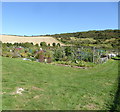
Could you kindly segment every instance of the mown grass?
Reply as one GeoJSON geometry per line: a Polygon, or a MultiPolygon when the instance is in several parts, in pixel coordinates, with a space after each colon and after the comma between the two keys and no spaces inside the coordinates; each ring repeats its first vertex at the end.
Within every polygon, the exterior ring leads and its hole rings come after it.
{"type": "Polygon", "coordinates": [[[6,58],[4,56],[2,65],[2,69],[3,75],[2,73],[3,80],[2,78],[3,86],[3,102],[2,100],[3,106],[3,110],[62,110],[105,110],[109,109],[109,105],[114,99],[114,92],[112,92],[114,89],[118,75],[118,62],[113,60],[110,60],[106,63],[97,66],[92,68],[87,69],[69,68],[71,67],[58,66],[47,64],[40,63],[36,62],[25,61],[20,59],[16,59],[6,58]],[[22,95],[17,94],[13,94],[16,90],[18,87],[24,89],[22,95]]]}

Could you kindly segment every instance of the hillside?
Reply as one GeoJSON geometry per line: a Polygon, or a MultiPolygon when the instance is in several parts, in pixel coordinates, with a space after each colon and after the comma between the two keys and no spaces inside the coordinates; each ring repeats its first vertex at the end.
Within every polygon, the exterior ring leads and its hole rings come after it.
{"type": "Polygon", "coordinates": [[[92,46],[106,48],[115,48],[115,49],[120,47],[120,38],[118,37],[120,37],[119,33],[120,35],[120,30],[100,30],[102,31],[92,30],[94,31],[77,32],[69,33],[65,33],[50,35],[46,35],[30,36],[32,37],[26,36],[17,36],[11,35],[13,36],[9,35],[2,35],[2,39],[1,37],[0,41],[1,39],[3,43],[7,43],[8,42],[13,43],[17,42],[19,43],[24,42],[22,43],[27,42],[33,42],[34,44],[38,43],[39,45],[39,43],[44,41],[45,42],[48,44],[50,43],[52,46],[52,43],[60,43],[62,47],[63,46],[75,45],[80,46],[92,46]]]}
{"type": "Polygon", "coordinates": [[[20,59],[6,58],[4,56],[2,65],[3,79],[2,78],[3,85],[2,83],[3,89],[3,101],[2,99],[3,106],[3,110],[56,110],[60,110],[58,109],[65,110],[102,110],[109,109],[114,99],[115,94],[113,90],[115,86],[116,80],[118,76],[118,65],[117,61],[110,60],[106,63],[102,64],[90,69],[81,69],[58,66],[36,62],[26,61],[20,59]],[[18,88],[22,88],[24,91],[20,94],[16,92],[18,88]]]}
{"type": "Polygon", "coordinates": [[[77,32],[69,33],[65,33],[59,34],[49,35],[51,36],[62,42],[66,44],[71,44],[81,46],[96,46],[100,47],[113,48],[118,48],[119,45],[120,47],[120,37],[119,39],[120,35],[120,30],[104,30],[96,31],[98,30],[93,30],[93,31],[77,32]]]}
{"type": "Polygon", "coordinates": [[[61,43],[61,42],[50,36],[43,36],[33,37],[35,36],[31,37],[25,37],[19,36],[5,35],[0,35],[1,39],[0,37],[0,41],[4,42],[2,43],[8,43],[6,42],[11,43],[15,43],[15,42],[19,43],[32,42],[34,43],[32,44],[40,44],[40,42],[46,42],[48,45],[50,43],[52,46],[52,43],[60,43],[62,47],[64,44],[61,43]]]}

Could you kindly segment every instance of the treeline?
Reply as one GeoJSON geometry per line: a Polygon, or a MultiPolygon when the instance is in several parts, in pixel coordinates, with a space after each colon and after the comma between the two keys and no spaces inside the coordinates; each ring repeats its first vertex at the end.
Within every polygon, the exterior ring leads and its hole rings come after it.
{"type": "Polygon", "coordinates": [[[120,34],[120,30],[104,30],[98,31],[95,30],[91,31],[81,32],[67,33],[58,34],[50,35],[55,37],[58,38],[65,38],[70,39],[68,37],[84,38],[88,38],[101,39],[105,39],[116,38],[120,37],[119,32],[120,34]]]}
{"type": "Polygon", "coordinates": [[[40,42],[40,44],[38,44],[38,43],[34,45],[32,42],[28,43],[30,42],[20,43],[16,43],[18,42],[12,43],[2,43],[0,40],[0,45],[1,43],[3,48],[4,46],[4,45],[8,47],[12,46],[16,46],[27,47],[25,48],[29,47],[27,48],[35,46],[37,47],[41,46],[42,47],[50,47],[51,46],[56,47],[60,47],[61,46],[60,43],[55,43],[49,44],[51,43],[47,44],[46,42],[40,42]]]}
{"type": "Polygon", "coordinates": [[[92,45],[94,46],[99,45],[99,46],[104,44],[105,46],[108,45],[108,47],[117,47],[119,46],[120,36],[120,30],[104,30],[98,31],[95,30],[91,31],[82,32],[66,33],[59,34],[49,35],[52,36],[58,40],[64,43],[69,44],[83,45],[83,44],[87,46],[91,44],[92,45]]]}

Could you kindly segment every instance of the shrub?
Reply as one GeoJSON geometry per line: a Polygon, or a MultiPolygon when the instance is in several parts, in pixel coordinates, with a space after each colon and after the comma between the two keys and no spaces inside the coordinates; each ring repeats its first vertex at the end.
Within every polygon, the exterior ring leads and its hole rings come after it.
{"type": "Polygon", "coordinates": [[[68,60],[67,56],[63,56],[65,57],[61,58],[61,61],[67,61],[68,60]]]}
{"type": "Polygon", "coordinates": [[[44,52],[43,51],[38,51],[40,52],[37,52],[36,56],[34,57],[40,61],[38,62],[44,62],[44,52]]]}
{"type": "Polygon", "coordinates": [[[115,56],[117,57],[112,57],[112,59],[116,60],[120,60],[120,57],[115,56]]]}
{"type": "Polygon", "coordinates": [[[51,44],[55,47],[56,45],[56,43],[51,44]]]}
{"type": "Polygon", "coordinates": [[[3,56],[10,57],[12,58],[13,56],[13,54],[9,52],[7,52],[6,55],[3,56]]]}
{"type": "Polygon", "coordinates": [[[34,45],[37,47],[39,47],[39,45],[37,44],[34,45]]]}
{"type": "Polygon", "coordinates": [[[19,52],[13,52],[13,56],[11,57],[16,58],[20,57],[21,56],[17,53],[19,52]]]}
{"type": "Polygon", "coordinates": [[[27,57],[27,53],[23,52],[19,54],[22,56],[20,57],[27,57]]]}
{"type": "Polygon", "coordinates": [[[50,46],[50,43],[47,45],[50,46]]]}
{"type": "Polygon", "coordinates": [[[24,42],[22,46],[28,48],[33,46],[32,43],[26,42],[25,43],[24,42]]]}
{"type": "Polygon", "coordinates": [[[51,63],[52,62],[52,58],[50,57],[47,58],[47,63],[51,63]]]}
{"type": "Polygon", "coordinates": [[[85,67],[86,66],[84,61],[80,61],[78,64],[75,64],[80,67],[85,67]]]}
{"type": "Polygon", "coordinates": [[[47,46],[46,42],[42,42],[41,41],[40,46],[45,47],[47,46]]]}
{"type": "Polygon", "coordinates": [[[57,46],[60,47],[60,43],[57,43],[57,46]]]}
{"type": "Polygon", "coordinates": [[[32,61],[36,61],[37,60],[33,57],[28,58],[32,61]]]}
{"type": "Polygon", "coordinates": [[[71,48],[70,47],[66,47],[65,50],[65,52],[66,56],[70,56],[71,54],[71,48]]]}
{"type": "Polygon", "coordinates": [[[64,49],[60,48],[59,49],[55,49],[54,52],[54,60],[57,61],[61,61],[65,55],[64,49]]]}

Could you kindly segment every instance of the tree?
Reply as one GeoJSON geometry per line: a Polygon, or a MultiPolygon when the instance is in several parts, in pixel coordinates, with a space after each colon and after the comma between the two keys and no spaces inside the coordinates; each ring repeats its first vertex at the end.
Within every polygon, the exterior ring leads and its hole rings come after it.
{"type": "Polygon", "coordinates": [[[27,48],[32,46],[32,44],[28,42],[25,42],[24,45],[24,47],[28,47],[27,48]]]}
{"type": "Polygon", "coordinates": [[[57,43],[57,46],[60,47],[60,43],[57,43]]]}
{"type": "Polygon", "coordinates": [[[12,43],[7,43],[7,47],[13,46],[12,45],[12,43]]]}
{"type": "Polygon", "coordinates": [[[50,43],[47,45],[50,46],[50,43]]]}
{"type": "Polygon", "coordinates": [[[33,42],[31,42],[31,45],[33,45],[33,42]]]}
{"type": "Polygon", "coordinates": [[[46,42],[42,42],[41,41],[40,46],[45,47],[47,46],[46,42]]]}
{"type": "Polygon", "coordinates": [[[71,54],[71,48],[69,46],[65,48],[65,52],[66,56],[72,55],[71,54]]]}
{"type": "Polygon", "coordinates": [[[42,51],[37,52],[37,55],[34,57],[36,58],[40,61],[38,62],[44,62],[44,52],[42,51]]]}
{"type": "Polygon", "coordinates": [[[56,45],[56,43],[51,44],[55,47],[56,45]]]}
{"type": "Polygon", "coordinates": [[[34,45],[37,47],[40,45],[36,44],[34,45]]]}
{"type": "Polygon", "coordinates": [[[54,59],[57,61],[61,61],[63,57],[64,58],[65,57],[65,53],[63,48],[57,48],[59,49],[55,49],[54,54],[54,59]]]}

